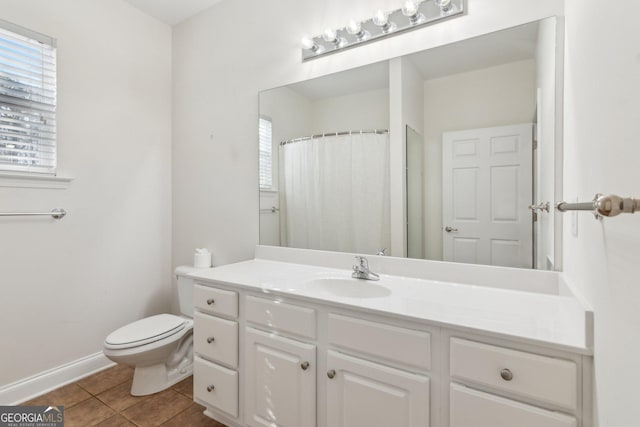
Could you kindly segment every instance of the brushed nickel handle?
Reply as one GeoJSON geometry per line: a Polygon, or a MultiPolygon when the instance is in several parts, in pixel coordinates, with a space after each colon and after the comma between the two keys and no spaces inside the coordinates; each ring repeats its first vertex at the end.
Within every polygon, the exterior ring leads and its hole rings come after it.
{"type": "Polygon", "coordinates": [[[327,375],[329,379],[333,379],[334,378],[336,374],[335,370],[329,370],[328,372],[327,370],[327,375]]]}
{"type": "Polygon", "coordinates": [[[208,337],[207,339],[207,343],[211,344],[211,343],[215,341],[215,338],[213,337],[208,337]]]}
{"type": "Polygon", "coordinates": [[[445,231],[449,233],[452,232],[458,232],[458,229],[456,228],[454,228],[450,226],[446,226],[445,229],[445,231]]]}
{"type": "Polygon", "coordinates": [[[500,371],[500,375],[503,380],[507,381],[511,381],[513,378],[513,374],[509,369],[505,368],[500,371]]]}
{"type": "Polygon", "coordinates": [[[215,299],[211,298],[210,299],[206,299],[208,300],[206,301],[208,305],[213,305],[215,303],[215,299]]]}
{"type": "Polygon", "coordinates": [[[215,386],[214,385],[210,385],[206,387],[207,391],[208,392],[212,392],[215,388],[215,386]]]}
{"type": "Polygon", "coordinates": [[[306,370],[308,369],[310,365],[309,362],[305,361],[306,362],[301,363],[301,365],[300,365],[302,370],[306,370]]]}

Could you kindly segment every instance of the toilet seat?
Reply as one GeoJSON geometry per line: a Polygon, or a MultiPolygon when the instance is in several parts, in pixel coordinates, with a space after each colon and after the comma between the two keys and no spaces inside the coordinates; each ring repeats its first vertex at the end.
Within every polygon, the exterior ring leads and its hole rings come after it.
{"type": "Polygon", "coordinates": [[[104,345],[106,349],[124,349],[136,347],[155,342],[176,334],[185,328],[186,319],[181,317],[169,314],[160,314],[139,320],[120,328],[109,335],[105,340],[104,345]]]}

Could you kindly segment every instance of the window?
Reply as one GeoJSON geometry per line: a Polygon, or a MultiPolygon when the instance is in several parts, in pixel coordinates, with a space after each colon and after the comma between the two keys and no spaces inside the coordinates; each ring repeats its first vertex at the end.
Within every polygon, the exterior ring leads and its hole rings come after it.
{"type": "Polygon", "coordinates": [[[0,20],[0,170],[36,173],[56,174],[56,55],[55,40],[7,22],[0,20]]]}
{"type": "Polygon", "coordinates": [[[272,155],[273,151],[272,144],[272,123],[270,118],[263,116],[259,117],[259,177],[260,189],[270,190],[273,186],[272,163],[272,155]]]}

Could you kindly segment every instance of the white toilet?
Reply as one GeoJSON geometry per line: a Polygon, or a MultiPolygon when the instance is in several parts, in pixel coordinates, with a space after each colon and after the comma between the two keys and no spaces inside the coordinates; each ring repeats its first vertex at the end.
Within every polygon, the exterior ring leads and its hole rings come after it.
{"type": "Polygon", "coordinates": [[[193,366],[193,280],[185,276],[196,270],[192,267],[177,267],[176,272],[179,304],[182,315],[162,314],[149,317],[136,321],[120,328],[105,338],[103,353],[114,362],[135,367],[131,394],[135,396],[147,395],[164,390],[192,374],[193,366]]]}

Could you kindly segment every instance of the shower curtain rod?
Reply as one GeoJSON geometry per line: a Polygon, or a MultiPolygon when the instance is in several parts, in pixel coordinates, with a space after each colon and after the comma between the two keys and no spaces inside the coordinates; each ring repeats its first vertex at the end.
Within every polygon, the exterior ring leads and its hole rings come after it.
{"type": "Polygon", "coordinates": [[[390,131],[387,129],[375,129],[371,130],[357,130],[337,132],[319,134],[287,140],[288,141],[282,141],[279,145],[285,145],[291,143],[303,141],[325,137],[330,136],[337,136],[357,134],[385,134],[390,131]]]}

